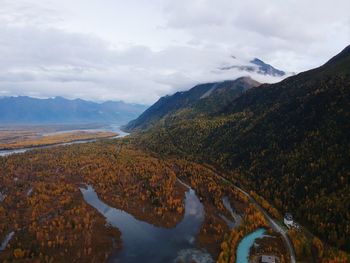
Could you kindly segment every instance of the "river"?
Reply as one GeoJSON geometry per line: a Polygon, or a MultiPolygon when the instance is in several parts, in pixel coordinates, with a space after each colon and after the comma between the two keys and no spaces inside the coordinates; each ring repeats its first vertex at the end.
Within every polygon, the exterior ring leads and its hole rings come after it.
{"type": "Polygon", "coordinates": [[[237,256],[236,263],[249,263],[249,259],[250,249],[254,244],[256,239],[261,238],[263,237],[265,233],[265,229],[261,228],[254,232],[247,235],[241,240],[237,248],[237,256]]]}
{"type": "Polygon", "coordinates": [[[166,262],[187,262],[210,263],[214,261],[209,253],[197,246],[196,238],[204,219],[205,214],[203,205],[196,195],[194,190],[189,188],[185,195],[185,213],[183,219],[173,228],[161,228],[137,219],[132,215],[122,210],[111,207],[100,200],[97,195],[92,186],[88,186],[80,189],[86,202],[95,208],[105,217],[107,222],[114,227],[118,228],[122,234],[122,250],[114,253],[109,257],[109,262],[151,262],[155,263],[166,262]]]}
{"type": "MultiPolygon", "coordinates": [[[[63,143],[59,143],[51,145],[43,146],[31,147],[16,149],[4,150],[0,150],[0,157],[2,156],[6,156],[14,154],[23,153],[31,150],[47,148],[58,146],[64,146],[68,145],[84,143],[93,142],[99,139],[89,139],[87,140],[78,140],[71,142],[63,143]]],[[[68,130],[50,133],[41,134],[44,135],[55,134],[71,132],[78,131],[89,131],[93,132],[100,131],[108,131],[118,133],[118,135],[114,137],[110,138],[112,139],[125,137],[126,136],[130,134],[121,130],[120,125],[110,124],[104,128],[96,129],[90,129],[68,130]]]]}

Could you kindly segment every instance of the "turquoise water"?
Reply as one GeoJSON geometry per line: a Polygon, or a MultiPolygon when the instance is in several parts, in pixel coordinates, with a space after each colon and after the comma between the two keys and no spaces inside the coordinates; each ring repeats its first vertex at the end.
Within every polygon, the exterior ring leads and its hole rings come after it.
{"type": "Polygon", "coordinates": [[[250,249],[254,243],[256,239],[263,237],[266,230],[262,228],[244,237],[239,244],[237,250],[237,256],[236,263],[248,263],[250,249]]]}

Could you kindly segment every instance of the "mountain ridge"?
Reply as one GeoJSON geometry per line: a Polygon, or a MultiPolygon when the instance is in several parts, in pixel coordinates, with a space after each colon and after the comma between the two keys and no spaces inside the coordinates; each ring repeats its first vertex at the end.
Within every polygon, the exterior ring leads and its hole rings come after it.
{"type": "Polygon", "coordinates": [[[197,85],[187,91],[181,92],[177,92],[170,96],[166,96],[161,98],[144,112],[136,119],[128,123],[125,128],[130,131],[140,129],[145,129],[153,123],[158,121],[162,118],[169,114],[173,114],[178,110],[191,107],[193,116],[201,113],[201,110],[206,111],[215,110],[212,108],[218,108],[222,107],[251,88],[260,85],[260,83],[248,77],[242,77],[235,80],[228,80],[220,82],[206,83],[197,85]]]}

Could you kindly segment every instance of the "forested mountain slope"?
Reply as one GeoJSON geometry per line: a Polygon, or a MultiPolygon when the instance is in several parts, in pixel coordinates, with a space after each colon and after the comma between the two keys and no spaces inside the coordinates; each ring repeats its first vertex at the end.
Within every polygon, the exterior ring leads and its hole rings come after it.
{"type": "Polygon", "coordinates": [[[173,95],[160,98],[159,100],[136,119],[130,122],[125,128],[129,131],[147,129],[164,117],[168,115],[177,113],[179,111],[184,111],[192,117],[220,110],[248,90],[261,84],[247,76],[234,80],[212,83],[201,84],[194,87],[188,91],[182,92],[178,92],[173,95]]]}
{"type": "Polygon", "coordinates": [[[253,189],[271,202],[281,211],[289,211],[302,223],[329,243],[350,251],[350,181],[350,45],[323,66],[294,76],[276,84],[266,84],[250,89],[220,109],[209,111],[205,114],[189,118],[181,110],[162,119],[152,128],[137,135],[139,143],[144,147],[160,154],[173,155],[180,155],[216,165],[231,175],[231,179],[241,183],[247,189],[253,189]]]}

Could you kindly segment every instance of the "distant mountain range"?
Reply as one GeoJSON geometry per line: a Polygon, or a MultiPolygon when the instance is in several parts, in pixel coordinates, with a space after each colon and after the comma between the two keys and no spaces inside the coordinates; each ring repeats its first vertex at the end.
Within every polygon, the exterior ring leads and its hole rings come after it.
{"type": "Polygon", "coordinates": [[[45,99],[40,99],[23,96],[17,97],[0,97],[0,124],[19,123],[72,123],[111,122],[123,124],[135,118],[147,108],[147,106],[135,104],[129,104],[119,101],[117,102],[109,101],[102,103],[97,103],[80,99],[71,100],[60,97],[45,99]]]}
{"type": "MultiPolygon", "coordinates": [[[[128,130],[139,132],[135,136],[142,147],[161,155],[180,156],[196,160],[201,163],[208,163],[225,172],[229,179],[249,190],[253,190],[262,195],[282,212],[292,212],[296,219],[328,243],[350,252],[349,226],[350,218],[349,207],[350,195],[350,45],[340,53],[318,68],[289,77],[278,83],[260,85],[252,79],[244,78],[232,81],[199,85],[186,92],[182,92],[162,98],[139,117],[127,125],[128,130]]],[[[273,70],[265,67],[267,73],[273,70]]]]}

